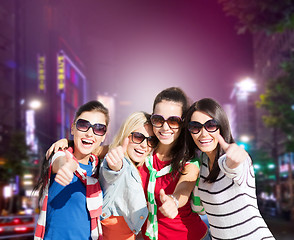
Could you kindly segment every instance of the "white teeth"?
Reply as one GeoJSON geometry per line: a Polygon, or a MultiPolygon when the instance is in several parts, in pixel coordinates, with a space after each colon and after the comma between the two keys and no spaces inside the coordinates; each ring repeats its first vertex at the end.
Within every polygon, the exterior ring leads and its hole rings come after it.
{"type": "Polygon", "coordinates": [[[88,139],[82,139],[82,141],[88,144],[93,144],[93,141],[88,139]]]}
{"type": "Polygon", "coordinates": [[[172,134],[170,133],[161,133],[163,132],[159,133],[164,136],[168,136],[172,134]]]}
{"type": "Polygon", "coordinates": [[[140,154],[144,154],[145,152],[146,151],[136,149],[134,150],[140,154]]]}
{"type": "Polygon", "coordinates": [[[212,140],[199,140],[200,143],[208,143],[212,142],[212,140]]]}

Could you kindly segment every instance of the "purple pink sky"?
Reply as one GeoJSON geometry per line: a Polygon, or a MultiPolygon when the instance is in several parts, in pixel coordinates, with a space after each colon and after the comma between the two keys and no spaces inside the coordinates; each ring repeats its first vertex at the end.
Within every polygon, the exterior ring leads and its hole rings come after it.
{"type": "Polygon", "coordinates": [[[92,87],[90,94],[108,94],[116,97],[117,101],[122,103],[127,104],[129,113],[138,110],[152,111],[152,102],[157,93],[167,87],[174,86],[181,87],[193,101],[205,97],[211,97],[223,103],[229,102],[229,97],[235,83],[246,76],[251,76],[253,71],[251,37],[247,35],[237,35],[234,26],[236,20],[226,16],[216,0],[179,1],[171,0],[148,0],[136,1],[127,0],[125,1],[88,1],[82,6],[80,1],[76,1],[75,7],[79,9],[79,16],[83,27],[82,31],[85,36],[85,53],[88,57],[86,63],[88,75],[92,87]]]}

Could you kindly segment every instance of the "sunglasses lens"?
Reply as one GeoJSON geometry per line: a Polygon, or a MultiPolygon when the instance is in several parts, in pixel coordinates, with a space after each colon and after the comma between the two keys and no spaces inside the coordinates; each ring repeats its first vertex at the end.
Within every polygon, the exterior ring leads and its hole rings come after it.
{"type": "Polygon", "coordinates": [[[107,129],[107,127],[105,125],[101,124],[94,124],[93,129],[94,134],[101,136],[102,136],[106,133],[107,129]]]}
{"type": "Polygon", "coordinates": [[[202,127],[203,126],[199,123],[194,121],[190,122],[189,122],[188,126],[188,130],[192,133],[195,134],[199,133],[202,127]]]}
{"type": "Polygon", "coordinates": [[[169,117],[167,121],[168,124],[170,128],[179,128],[182,121],[180,117],[174,116],[170,117],[169,117]]]}
{"type": "Polygon", "coordinates": [[[132,135],[132,141],[137,144],[139,144],[143,142],[145,138],[145,136],[141,133],[137,132],[133,132],[132,135]]]}
{"type": "Polygon", "coordinates": [[[164,119],[162,116],[158,115],[152,115],[151,118],[151,122],[154,127],[162,127],[162,124],[163,126],[165,120],[164,119]]]}
{"type": "Polygon", "coordinates": [[[216,121],[212,119],[212,120],[207,121],[204,126],[205,126],[205,129],[209,132],[214,132],[218,129],[218,125],[216,121]]]}
{"type": "Polygon", "coordinates": [[[152,137],[147,138],[147,142],[148,146],[152,148],[156,147],[158,143],[158,139],[154,136],[150,136],[152,137]]]}
{"type": "Polygon", "coordinates": [[[79,119],[76,123],[76,128],[80,131],[84,132],[88,131],[89,127],[90,127],[90,123],[87,121],[83,119],[79,119]]]}

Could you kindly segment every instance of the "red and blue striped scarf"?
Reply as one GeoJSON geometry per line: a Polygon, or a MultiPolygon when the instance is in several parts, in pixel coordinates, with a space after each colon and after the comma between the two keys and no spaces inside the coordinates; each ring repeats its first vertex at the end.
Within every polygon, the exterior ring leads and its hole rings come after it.
{"type": "MultiPolygon", "coordinates": [[[[100,216],[102,212],[102,206],[103,200],[102,191],[99,183],[97,178],[92,177],[88,176],[86,171],[79,166],[78,166],[77,170],[73,173],[86,185],[86,197],[87,209],[89,212],[91,219],[91,236],[93,240],[102,240],[102,229],[100,221],[100,216]]],[[[51,170],[53,161],[51,160],[47,179],[46,184],[40,205],[42,206],[38,220],[35,233],[34,240],[44,240],[46,221],[46,216],[48,197],[48,191],[50,183],[51,170]]],[[[95,170],[98,164],[99,159],[95,155],[91,154],[90,159],[92,163],[92,176],[93,176],[95,170]]],[[[73,153],[73,149],[69,147],[68,151],[73,153]]],[[[77,163],[78,161],[74,156],[73,158],[77,163]]]]}

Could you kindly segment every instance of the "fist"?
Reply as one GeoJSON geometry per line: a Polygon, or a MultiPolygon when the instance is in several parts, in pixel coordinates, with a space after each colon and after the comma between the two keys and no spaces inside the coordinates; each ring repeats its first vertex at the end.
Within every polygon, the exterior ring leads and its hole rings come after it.
{"type": "Polygon", "coordinates": [[[178,214],[178,209],[176,204],[173,198],[165,194],[165,192],[162,188],[160,191],[160,201],[162,202],[162,206],[159,209],[163,215],[169,218],[174,219],[178,214]]]}
{"type": "Polygon", "coordinates": [[[54,180],[63,186],[66,186],[71,183],[71,182],[73,178],[73,174],[76,170],[78,167],[78,163],[73,159],[73,155],[68,151],[66,149],[65,154],[66,154],[65,158],[65,162],[63,166],[58,170],[56,175],[54,180]]]}

